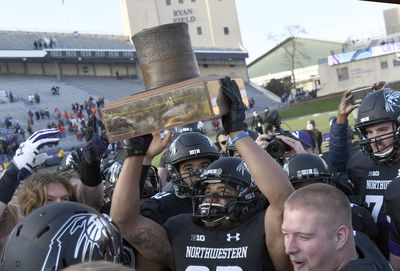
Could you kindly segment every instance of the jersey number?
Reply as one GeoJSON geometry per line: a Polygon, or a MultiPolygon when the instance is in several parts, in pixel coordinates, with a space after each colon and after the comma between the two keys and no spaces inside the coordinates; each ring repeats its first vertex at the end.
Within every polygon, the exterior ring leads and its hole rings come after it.
{"type": "MultiPolygon", "coordinates": [[[[217,266],[216,269],[216,271],[243,271],[240,267],[236,266],[217,266]]],[[[209,271],[211,270],[207,267],[203,266],[189,266],[184,270],[187,271],[209,271]]]]}
{"type": "Polygon", "coordinates": [[[375,222],[377,222],[378,215],[382,207],[383,203],[383,196],[373,195],[366,195],[366,199],[365,200],[368,205],[368,207],[371,211],[372,208],[372,217],[373,217],[375,222]]]}

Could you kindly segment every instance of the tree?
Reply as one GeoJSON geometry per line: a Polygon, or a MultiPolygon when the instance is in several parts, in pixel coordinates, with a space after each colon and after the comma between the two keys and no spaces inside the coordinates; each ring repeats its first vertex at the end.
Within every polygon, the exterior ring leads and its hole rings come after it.
{"type": "Polygon", "coordinates": [[[279,79],[272,78],[264,87],[266,89],[279,96],[280,98],[285,93],[290,92],[292,85],[291,78],[290,76],[279,79]]]}
{"type": "Polygon", "coordinates": [[[282,96],[285,91],[285,87],[281,80],[278,80],[274,78],[270,80],[265,87],[266,89],[279,96],[280,97],[282,96]]]}
{"type": "Polygon", "coordinates": [[[267,39],[273,40],[276,44],[282,43],[282,47],[285,51],[287,59],[291,73],[293,88],[296,88],[296,84],[295,75],[294,71],[296,66],[302,66],[300,59],[301,58],[296,56],[299,55],[306,59],[310,59],[302,49],[301,51],[301,41],[298,40],[297,37],[302,34],[306,34],[306,32],[301,26],[297,25],[290,25],[285,27],[285,33],[280,35],[276,35],[270,34],[267,39]],[[278,42],[285,37],[287,38],[282,42],[278,42]]]}

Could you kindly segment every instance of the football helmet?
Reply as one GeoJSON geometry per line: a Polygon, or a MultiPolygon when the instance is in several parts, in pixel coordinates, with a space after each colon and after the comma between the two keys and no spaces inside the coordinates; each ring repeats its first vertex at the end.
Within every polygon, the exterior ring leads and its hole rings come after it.
{"type": "Polygon", "coordinates": [[[400,92],[389,88],[384,88],[384,89],[371,93],[364,98],[358,110],[357,120],[355,126],[355,130],[357,131],[360,138],[360,146],[364,153],[370,156],[375,162],[380,163],[390,162],[398,156],[400,136],[399,135],[400,107],[400,92]],[[374,152],[370,144],[377,140],[377,137],[371,138],[367,138],[366,127],[374,125],[385,122],[391,122],[393,125],[393,131],[384,135],[379,136],[379,139],[394,137],[394,144],[384,153],[374,153],[374,152]]]}
{"type": "Polygon", "coordinates": [[[171,176],[171,180],[174,186],[175,194],[179,197],[183,198],[191,196],[193,184],[200,175],[202,169],[196,169],[190,172],[183,174],[179,174],[179,165],[183,162],[200,158],[209,158],[211,162],[219,158],[220,156],[216,146],[213,141],[206,136],[197,132],[185,132],[187,133],[180,134],[171,144],[168,149],[167,160],[167,168],[171,176]]]}
{"type": "Polygon", "coordinates": [[[113,262],[123,262],[124,256],[123,240],[117,225],[113,223],[109,217],[102,215],[91,207],[75,202],[50,203],[38,209],[37,209],[17,224],[12,233],[4,250],[0,270],[60,270],[68,266],[85,261],[90,261],[105,260],[113,262]]]}
{"type": "Polygon", "coordinates": [[[67,171],[71,170],[75,171],[79,171],[80,161],[81,161],[82,153],[81,149],[77,149],[73,150],[63,157],[63,158],[58,169],[58,171],[62,172],[63,171],[67,171]]]}
{"type": "Polygon", "coordinates": [[[160,178],[158,174],[158,170],[155,166],[151,165],[149,168],[146,180],[145,181],[143,191],[142,198],[148,198],[162,191],[161,190],[162,186],[160,178]]]}
{"type": "Polygon", "coordinates": [[[225,220],[236,221],[241,219],[248,215],[255,208],[257,199],[256,194],[256,187],[245,163],[242,159],[233,157],[225,157],[215,161],[202,173],[199,181],[194,184],[193,203],[193,216],[199,218],[204,222],[219,222],[225,220]],[[208,185],[217,184],[220,183],[224,184],[224,188],[216,193],[209,193],[208,185]],[[228,186],[235,189],[227,189],[228,186]]]}
{"type": "Polygon", "coordinates": [[[328,184],[333,185],[332,176],[325,161],[318,156],[310,153],[301,153],[297,154],[288,160],[288,162],[284,165],[284,169],[288,176],[292,184],[298,184],[305,181],[312,180],[319,181],[328,184]]]}
{"type": "Polygon", "coordinates": [[[116,161],[110,165],[107,169],[106,175],[104,180],[103,182],[105,197],[109,199],[111,199],[117,181],[120,173],[122,169],[122,164],[118,161],[116,161]]]}

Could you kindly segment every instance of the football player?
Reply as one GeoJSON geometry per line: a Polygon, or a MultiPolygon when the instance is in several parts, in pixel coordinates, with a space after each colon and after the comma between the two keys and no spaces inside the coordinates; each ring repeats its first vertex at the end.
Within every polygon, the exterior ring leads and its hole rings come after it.
{"type": "MultiPolygon", "coordinates": [[[[230,265],[232,259],[242,259],[234,263],[242,265],[235,269],[250,270],[246,265],[251,265],[251,270],[264,270],[263,258],[267,257],[265,250],[258,251],[261,247],[260,243],[250,248],[245,240],[240,239],[240,229],[246,226],[246,222],[232,220],[225,218],[209,223],[202,223],[195,228],[196,232],[188,232],[176,217],[166,222],[166,229],[151,219],[147,218],[140,213],[140,196],[137,188],[139,184],[142,163],[146,154],[154,153],[158,145],[165,145],[159,138],[155,137],[151,146],[152,136],[147,135],[132,139],[127,142],[132,154],[126,158],[114,192],[111,210],[111,215],[120,225],[125,238],[144,256],[176,270],[192,270],[196,269],[209,270],[208,268],[221,264],[220,269],[230,265]],[[217,240],[222,241],[214,244],[221,245],[224,237],[223,247],[202,247],[203,237],[203,232],[217,240]],[[186,254],[182,252],[189,241],[191,242],[186,254]],[[254,259],[254,262],[246,261],[247,257],[254,259]],[[264,255],[256,258],[250,254],[264,255]],[[235,241],[242,242],[243,246],[235,243],[235,241]],[[177,234],[170,240],[172,233],[177,234]],[[227,229],[231,229],[227,237],[227,229]],[[178,240],[186,240],[183,244],[178,240]],[[183,255],[186,259],[179,259],[183,255]]],[[[282,220],[284,202],[293,189],[287,177],[279,164],[253,141],[245,131],[247,127],[244,122],[246,108],[241,99],[239,87],[227,76],[222,81],[222,89],[224,93],[231,101],[230,112],[222,117],[223,128],[230,136],[233,142],[240,153],[258,187],[268,199],[270,204],[264,215],[262,228],[265,234],[265,244],[276,270],[290,270],[291,266],[288,258],[284,251],[283,237],[280,231],[282,220]]],[[[220,197],[225,194],[235,201],[242,190],[240,186],[220,189],[227,186],[221,177],[220,182],[204,182],[204,196],[219,199],[216,204],[223,205],[228,204],[229,200],[220,197]]],[[[207,213],[206,205],[215,204],[205,198],[202,202],[203,215],[207,213]]],[[[192,217],[191,213],[181,216],[192,217]]],[[[269,270],[273,270],[274,266],[268,266],[269,270]]],[[[247,231],[257,232],[251,228],[247,231]]],[[[231,213],[235,208],[227,210],[231,213]]]]}
{"type": "Polygon", "coordinates": [[[390,229],[389,240],[390,262],[396,271],[400,269],[400,214],[399,210],[400,202],[400,178],[398,176],[388,185],[384,195],[385,209],[387,214],[390,218],[390,229]]]}
{"type": "Polygon", "coordinates": [[[130,250],[123,247],[122,238],[118,226],[112,222],[108,216],[102,215],[92,208],[86,205],[74,202],[60,202],[46,205],[34,211],[17,224],[12,233],[9,240],[6,245],[0,266],[0,270],[61,270],[66,267],[80,262],[104,260],[120,263],[133,267],[134,265],[134,258],[133,254],[130,250]]]}
{"type": "MultiPolygon", "coordinates": [[[[388,223],[383,210],[383,195],[388,184],[399,175],[400,160],[399,155],[399,128],[400,106],[400,92],[389,88],[385,88],[374,92],[365,97],[358,108],[358,113],[355,128],[359,135],[361,150],[353,154],[348,161],[347,166],[347,170],[348,176],[354,186],[354,193],[360,197],[360,202],[367,204],[380,231],[377,241],[379,247],[386,256],[388,255],[388,223]]],[[[350,152],[346,133],[341,134],[331,130],[330,152],[332,165],[344,169],[347,160],[347,156],[350,152]],[[338,137],[343,139],[337,143],[338,137]]],[[[351,103],[351,92],[345,94],[339,107],[338,119],[331,127],[341,126],[343,131],[347,131],[347,116],[358,106],[351,103]]]]}

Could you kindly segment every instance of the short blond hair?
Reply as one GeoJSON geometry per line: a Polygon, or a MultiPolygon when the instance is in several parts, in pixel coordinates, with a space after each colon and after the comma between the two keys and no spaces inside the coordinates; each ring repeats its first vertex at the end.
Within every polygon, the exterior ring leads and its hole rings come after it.
{"type": "Polygon", "coordinates": [[[323,223],[328,225],[338,227],[336,226],[344,225],[351,229],[352,229],[352,217],[350,203],[345,194],[338,189],[328,184],[319,183],[317,184],[311,184],[297,190],[289,196],[285,203],[284,208],[292,210],[295,209],[301,209],[317,215],[323,219],[324,219],[323,223]]]}
{"type": "Polygon", "coordinates": [[[66,271],[129,271],[133,270],[120,264],[115,263],[102,260],[103,261],[98,261],[86,262],[73,265],[62,270],[66,271]]]}

